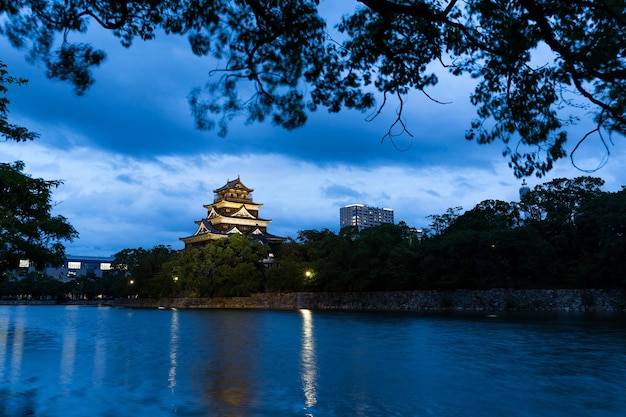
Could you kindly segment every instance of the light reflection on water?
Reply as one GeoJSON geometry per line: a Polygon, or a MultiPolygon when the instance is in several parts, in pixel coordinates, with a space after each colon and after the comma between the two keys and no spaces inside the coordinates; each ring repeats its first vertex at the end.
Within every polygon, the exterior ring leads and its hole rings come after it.
{"type": "Polygon", "coordinates": [[[173,310],[171,316],[170,335],[169,346],[170,350],[169,354],[170,366],[168,376],[168,386],[174,393],[174,388],[176,385],[177,359],[178,345],[179,333],[178,314],[178,310],[173,310]]]}
{"type": "Polygon", "coordinates": [[[203,416],[212,417],[259,416],[342,416],[568,416],[626,416],[626,328],[624,319],[544,315],[528,317],[516,315],[496,318],[399,314],[301,311],[181,310],[131,310],[92,307],[34,306],[0,306],[0,416],[203,416]]]}
{"type": "Polygon", "coordinates": [[[0,381],[5,381],[5,368],[3,365],[5,361],[7,346],[9,319],[8,317],[0,317],[0,381]]]}
{"type": "Polygon", "coordinates": [[[24,346],[24,329],[23,320],[17,318],[15,327],[13,331],[13,336],[11,346],[12,356],[11,361],[10,376],[9,380],[11,384],[17,383],[19,379],[22,361],[23,350],[24,346]]]}
{"type": "Polygon", "coordinates": [[[76,321],[76,315],[79,314],[77,306],[72,306],[72,308],[67,311],[63,322],[62,343],[62,347],[59,383],[63,386],[70,386],[72,383],[76,353],[77,336],[76,321]]]}
{"type": "Polygon", "coordinates": [[[302,354],[301,352],[303,391],[304,392],[306,409],[313,407],[317,402],[316,383],[317,385],[317,369],[315,349],[315,343],[313,335],[313,313],[309,310],[300,310],[302,317],[302,354]]]}

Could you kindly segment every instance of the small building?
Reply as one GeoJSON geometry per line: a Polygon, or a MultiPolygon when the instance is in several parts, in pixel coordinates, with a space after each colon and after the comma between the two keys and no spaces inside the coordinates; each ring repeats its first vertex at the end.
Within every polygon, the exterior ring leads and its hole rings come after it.
{"type": "MultiPolygon", "coordinates": [[[[80,277],[91,277],[99,279],[107,276],[111,270],[111,265],[114,259],[113,257],[81,256],[67,255],[60,266],[46,265],[43,272],[47,275],[63,282],[68,282],[80,277]]],[[[36,271],[34,264],[27,259],[22,259],[19,263],[18,272],[18,277],[22,277],[31,272],[36,271]]]]}
{"type": "Polygon", "coordinates": [[[394,211],[390,208],[378,208],[372,207],[362,204],[352,204],[340,208],[340,229],[349,226],[356,226],[359,231],[371,227],[378,226],[385,223],[394,224],[394,211]]]}
{"type": "Polygon", "coordinates": [[[186,248],[204,246],[212,241],[230,236],[235,233],[251,237],[255,240],[270,244],[279,242],[285,239],[268,233],[267,226],[272,220],[260,218],[258,213],[263,204],[254,202],[252,195],[253,189],[246,187],[239,178],[235,180],[230,180],[222,187],[214,190],[214,202],[203,206],[207,211],[206,217],[196,221],[197,229],[191,236],[180,238],[184,243],[186,248]]]}

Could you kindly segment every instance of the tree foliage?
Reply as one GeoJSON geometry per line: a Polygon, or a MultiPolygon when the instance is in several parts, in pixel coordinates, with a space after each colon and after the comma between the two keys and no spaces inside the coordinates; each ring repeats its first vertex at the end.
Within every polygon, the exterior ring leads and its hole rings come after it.
{"type": "Polygon", "coordinates": [[[66,218],[60,215],[54,216],[51,213],[53,207],[51,197],[52,190],[60,185],[61,181],[50,181],[31,177],[23,172],[24,165],[21,161],[13,163],[0,163],[0,271],[15,270],[20,259],[28,259],[41,268],[47,263],[57,264],[62,261],[65,249],[62,242],[66,240],[71,240],[78,236],[77,232],[68,222],[66,218]]]}
{"type": "Polygon", "coordinates": [[[456,207],[447,209],[446,213],[442,214],[437,214],[429,215],[428,218],[431,219],[430,227],[432,232],[437,235],[442,233],[448,228],[453,225],[458,218],[461,211],[462,211],[462,207],[458,206],[456,207]]]}
{"type": "Polygon", "coordinates": [[[168,295],[172,292],[173,288],[172,276],[164,271],[164,265],[171,259],[175,252],[167,246],[159,245],[149,250],[141,248],[133,249],[127,248],[115,254],[114,259],[111,266],[118,278],[117,295],[137,295],[143,297],[158,297],[168,295]],[[119,285],[122,281],[124,285],[119,285]]]}
{"type": "Polygon", "coordinates": [[[25,48],[29,60],[44,62],[49,77],[70,81],[80,95],[94,82],[91,70],[105,60],[105,52],[76,39],[94,23],[118,36],[123,46],[130,46],[135,39],[152,40],[157,32],[187,36],[193,53],[217,59],[221,64],[205,87],[192,91],[189,99],[198,127],[226,132],[229,119],[244,113],[248,122],[267,121],[291,130],[305,124],[308,112],[324,107],[333,113],[345,108],[382,110],[394,98],[397,105],[397,118],[389,132],[396,126],[407,132],[403,114],[407,96],[418,91],[437,102],[432,90],[438,82],[437,71],[447,71],[456,76],[470,76],[477,81],[469,100],[476,108],[476,118],[470,122],[466,137],[479,143],[501,142],[517,176],[542,175],[551,169],[555,161],[566,156],[567,127],[575,118],[575,111],[567,112],[564,108],[585,105],[596,122],[594,132],[606,146],[612,134],[625,134],[626,74],[623,46],[626,42],[626,9],[621,2],[610,1],[458,0],[362,0],[335,25],[339,35],[333,39],[317,0],[122,1],[98,0],[60,1],[23,0],[0,3],[0,11],[8,17],[2,32],[17,48],[25,48]]]}
{"type": "Polygon", "coordinates": [[[235,234],[227,238],[217,240],[202,248],[188,248],[180,253],[165,266],[165,271],[171,279],[176,276],[176,281],[183,293],[190,296],[202,297],[231,296],[247,296],[261,291],[263,287],[263,265],[262,261],[267,255],[267,248],[259,242],[255,242],[249,237],[235,234]]]}
{"type": "Polygon", "coordinates": [[[0,60],[0,136],[6,140],[10,140],[18,142],[27,141],[36,138],[38,135],[24,127],[10,123],[8,119],[9,107],[10,102],[6,96],[9,85],[14,84],[19,85],[23,85],[27,83],[27,80],[22,78],[16,78],[10,75],[9,74],[4,63],[0,60]]]}
{"type": "Polygon", "coordinates": [[[32,299],[36,300],[45,299],[64,301],[65,299],[68,286],[62,282],[39,271],[33,271],[28,273],[20,279],[12,276],[7,276],[3,279],[0,279],[0,295],[4,298],[14,299],[21,298],[32,299]]]}
{"type": "Polygon", "coordinates": [[[580,208],[593,199],[603,193],[601,187],[605,184],[603,179],[591,177],[578,177],[574,179],[560,178],[552,180],[547,183],[538,185],[530,192],[525,194],[521,200],[521,209],[528,214],[530,220],[539,221],[544,221],[561,224],[573,224],[577,212],[580,208]]]}

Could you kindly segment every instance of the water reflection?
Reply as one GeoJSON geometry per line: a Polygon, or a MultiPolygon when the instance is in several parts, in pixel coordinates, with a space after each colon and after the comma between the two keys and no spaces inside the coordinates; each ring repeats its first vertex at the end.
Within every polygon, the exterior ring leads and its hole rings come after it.
{"type": "Polygon", "coordinates": [[[64,327],[62,339],[62,352],[60,370],[60,381],[61,385],[69,385],[72,383],[76,353],[77,333],[76,329],[75,314],[77,313],[76,306],[70,310],[68,309],[64,319],[64,327]]]}
{"type": "Polygon", "coordinates": [[[93,381],[94,385],[100,385],[105,378],[106,364],[106,346],[105,342],[102,337],[98,337],[95,341],[94,361],[93,376],[93,381]]]}
{"type": "Polygon", "coordinates": [[[209,360],[206,364],[205,391],[209,415],[234,417],[251,415],[245,408],[256,402],[254,384],[258,382],[257,371],[259,336],[256,320],[247,320],[243,314],[239,312],[217,317],[211,317],[204,332],[208,350],[207,355],[209,360]]]}
{"type": "Polygon", "coordinates": [[[24,345],[24,334],[26,325],[23,319],[21,318],[16,318],[13,330],[12,356],[11,363],[11,367],[10,380],[13,385],[19,381],[22,364],[22,357],[24,345]]]}
{"type": "Polygon", "coordinates": [[[8,336],[8,329],[9,321],[8,317],[0,317],[0,380],[4,379],[5,360],[8,336]]]}
{"type": "Polygon", "coordinates": [[[313,335],[313,322],[311,310],[300,310],[302,317],[302,340],[301,355],[303,391],[307,410],[312,407],[317,403],[317,369],[315,343],[313,335]]]}
{"type": "Polygon", "coordinates": [[[97,325],[94,337],[94,347],[93,370],[93,382],[94,386],[99,386],[106,380],[107,362],[107,350],[108,322],[107,318],[110,311],[108,308],[98,308],[97,313],[97,325]]]}
{"type": "Polygon", "coordinates": [[[462,416],[466,415],[524,417],[540,415],[559,417],[622,417],[626,415],[626,350],[626,327],[623,323],[583,322],[579,320],[493,320],[309,311],[272,312],[258,311],[165,311],[51,307],[0,307],[0,417],[33,415],[74,417],[93,416],[263,417],[286,416],[462,416]]]}
{"type": "Polygon", "coordinates": [[[170,328],[169,355],[169,361],[170,365],[168,375],[168,386],[173,393],[176,386],[176,376],[178,364],[177,358],[178,352],[179,330],[179,318],[177,310],[172,310],[172,314],[170,328]]]}

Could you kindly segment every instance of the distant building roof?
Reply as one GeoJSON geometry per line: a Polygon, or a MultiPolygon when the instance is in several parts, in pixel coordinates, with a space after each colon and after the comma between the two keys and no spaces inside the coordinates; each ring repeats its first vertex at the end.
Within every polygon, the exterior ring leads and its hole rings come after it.
{"type": "Polygon", "coordinates": [[[71,261],[79,261],[77,260],[86,261],[91,261],[112,262],[115,258],[111,256],[109,257],[95,256],[70,255],[66,255],[64,260],[71,261]]]}

